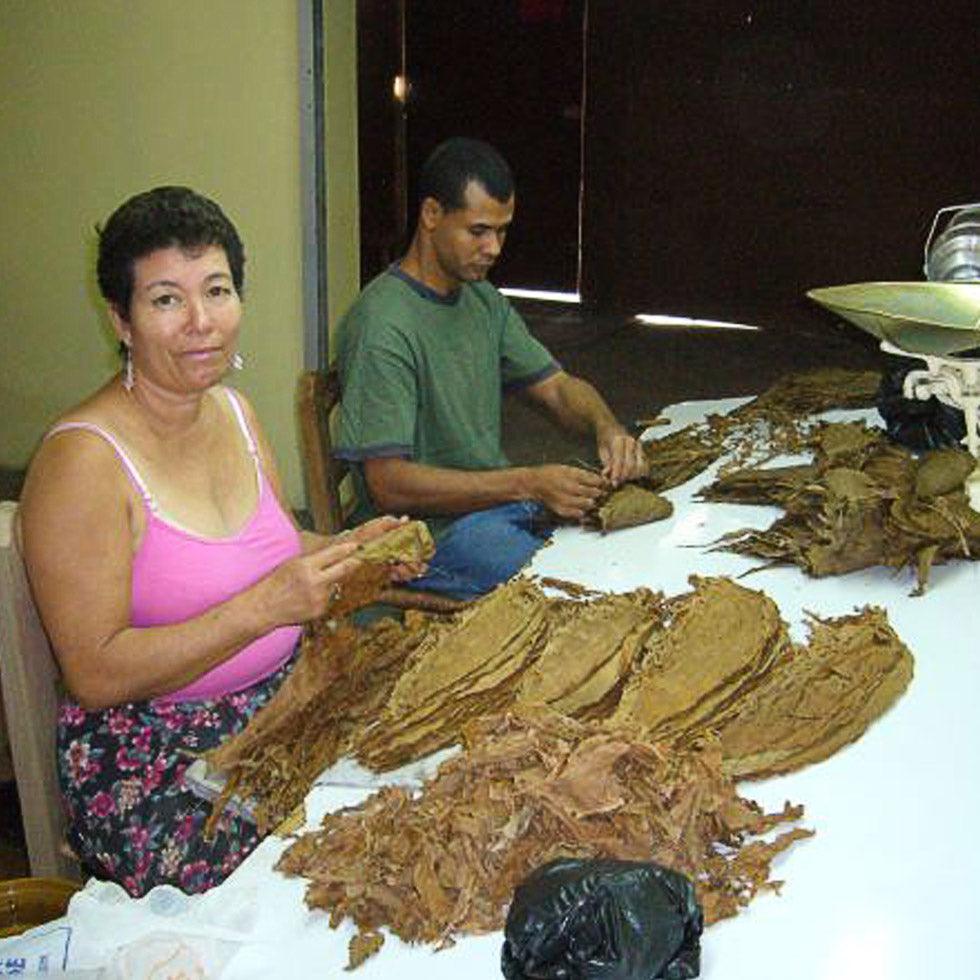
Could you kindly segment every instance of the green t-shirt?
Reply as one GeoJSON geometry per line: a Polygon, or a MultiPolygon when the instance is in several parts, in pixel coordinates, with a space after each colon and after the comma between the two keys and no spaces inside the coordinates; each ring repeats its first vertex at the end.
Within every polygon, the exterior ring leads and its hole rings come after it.
{"type": "MultiPolygon", "coordinates": [[[[503,390],[534,384],[560,369],[548,351],[530,335],[524,322],[508,301],[488,282],[469,283],[445,298],[393,266],[366,287],[337,327],[338,360],[342,389],[340,430],[335,455],[352,462],[358,496],[357,521],[376,513],[363,480],[360,463],[369,458],[398,457],[434,466],[468,470],[494,469],[509,465],[501,446],[501,403],[503,390]]],[[[436,534],[447,521],[429,521],[436,534]]]]}

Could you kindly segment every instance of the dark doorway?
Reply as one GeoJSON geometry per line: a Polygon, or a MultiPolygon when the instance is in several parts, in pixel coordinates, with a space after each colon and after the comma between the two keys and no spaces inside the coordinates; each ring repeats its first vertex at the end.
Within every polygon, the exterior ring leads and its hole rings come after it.
{"type": "Polygon", "coordinates": [[[406,204],[405,112],[404,91],[395,82],[404,75],[404,10],[407,0],[357,0],[357,19],[358,126],[360,259],[361,283],[366,283],[399,256],[406,234],[407,211],[406,204]]]}
{"type": "Polygon", "coordinates": [[[359,98],[362,241],[362,281],[370,278],[399,254],[414,221],[413,179],[430,150],[448,136],[464,135],[485,139],[498,147],[513,167],[517,182],[517,217],[493,279],[498,285],[575,292],[578,286],[584,0],[452,0],[402,0],[398,3],[361,0],[358,5],[359,98]],[[393,97],[393,79],[403,73],[411,86],[404,106],[393,97]],[[390,160],[402,151],[407,179],[398,176],[390,160]]]}

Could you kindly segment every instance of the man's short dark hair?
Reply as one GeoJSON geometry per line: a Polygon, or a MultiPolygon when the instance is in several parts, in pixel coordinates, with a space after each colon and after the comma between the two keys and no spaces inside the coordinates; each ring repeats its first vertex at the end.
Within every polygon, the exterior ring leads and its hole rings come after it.
{"type": "Polygon", "coordinates": [[[419,203],[429,197],[434,198],[447,212],[465,207],[465,189],[471,181],[476,180],[490,196],[502,203],[509,201],[514,192],[514,180],[508,163],[493,146],[480,140],[460,137],[453,137],[439,144],[427,159],[420,174],[419,185],[419,203]]]}
{"type": "Polygon", "coordinates": [[[224,248],[236,291],[243,294],[245,256],[241,240],[235,227],[216,203],[189,188],[180,186],[163,186],[133,196],[116,209],[102,228],[97,228],[99,239],[97,274],[100,293],[124,318],[128,318],[133,288],[134,261],[162,248],[175,247],[194,250],[214,245],[224,248]]]}

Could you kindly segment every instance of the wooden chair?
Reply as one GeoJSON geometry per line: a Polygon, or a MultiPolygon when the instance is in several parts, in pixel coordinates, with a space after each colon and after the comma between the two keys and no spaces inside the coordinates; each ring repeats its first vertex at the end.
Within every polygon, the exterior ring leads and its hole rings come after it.
{"type": "MultiPolygon", "coordinates": [[[[324,371],[304,370],[299,379],[297,394],[297,409],[306,489],[315,531],[324,534],[336,534],[344,529],[353,509],[354,495],[349,484],[350,471],[346,461],[336,458],[332,452],[332,427],[334,414],[339,405],[341,393],[339,377],[336,367],[324,371]]],[[[466,602],[434,592],[391,586],[382,594],[381,602],[402,609],[420,609],[431,612],[452,613],[466,606],[466,602]]]]}
{"type": "Polygon", "coordinates": [[[17,544],[14,525],[17,504],[3,500],[0,504],[0,683],[31,871],[33,876],[81,879],[79,867],[65,841],[65,826],[56,769],[56,717],[59,698],[58,669],[35,607],[17,544]]]}

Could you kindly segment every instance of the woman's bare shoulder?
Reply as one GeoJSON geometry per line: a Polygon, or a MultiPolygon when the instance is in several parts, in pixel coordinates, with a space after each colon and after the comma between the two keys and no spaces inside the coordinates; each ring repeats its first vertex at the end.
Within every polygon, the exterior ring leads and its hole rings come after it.
{"type": "Polygon", "coordinates": [[[104,492],[112,494],[125,486],[118,478],[122,475],[115,448],[106,436],[113,437],[115,426],[110,394],[107,386],[61,415],[49,429],[37,447],[29,465],[24,490],[24,499],[29,502],[35,490],[50,490],[56,485],[77,492],[83,490],[100,495],[104,492]]]}

